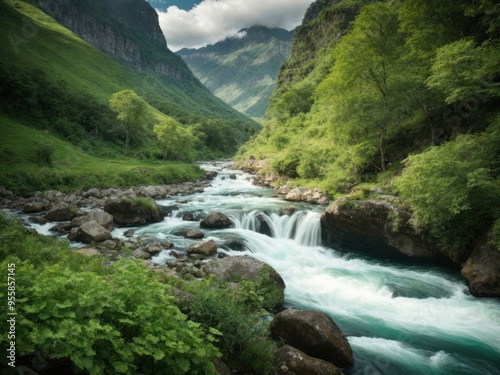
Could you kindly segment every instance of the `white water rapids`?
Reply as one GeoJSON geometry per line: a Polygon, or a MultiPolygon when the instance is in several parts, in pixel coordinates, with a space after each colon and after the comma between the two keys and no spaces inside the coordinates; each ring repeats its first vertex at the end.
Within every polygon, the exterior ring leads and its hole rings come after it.
{"type": "MultiPolygon", "coordinates": [[[[135,234],[148,238],[171,241],[177,252],[200,240],[188,240],[177,234],[186,229],[203,229],[206,238],[213,238],[219,245],[219,251],[235,256],[249,255],[267,263],[277,270],[286,283],[285,295],[287,307],[324,311],[332,317],[347,336],[355,355],[355,365],[350,369],[344,369],[345,374],[380,374],[493,375],[500,374],[500,301],[496,299],[479,299],[468,294],[466,285],[456,270],[440,266],[420,265],[411,260],[403,261],[359,254],[345,249],[340,250],[323,247],[321,243],[320,215],[323,208],[302,204],[294,204],[297,210],[292,216],[279,216],[279,209],[291,204],[273,196],[272,190],[252,185],[248,174],[225,170],[217,165],[205,167],[219,170],[219,175],[203,193],[184,197],[174,197],[158,201],[159,205],[171,213],[163,222],[136,228],[135,234]],[[213,211],[220,211],[232,218],[235,227],[222,230],[206,230],[199,227],[199,222],[182,221],[184,213],[203,216],[213,211]],[[224,242],[236,239],[244,244],[244,251],[224,250],[224,242]],[[228,178],[235,172],[236,179],[228,178]]],[[[172,257],[167,249],[153,260],[162,265],[172,257]]],[[[127,228],[114,230],[113,236],[121,237],[127,228]]]]}

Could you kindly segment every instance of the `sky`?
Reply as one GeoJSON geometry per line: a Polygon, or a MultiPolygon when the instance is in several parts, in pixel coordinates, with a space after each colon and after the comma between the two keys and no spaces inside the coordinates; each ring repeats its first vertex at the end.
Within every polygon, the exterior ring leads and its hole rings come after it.
{"type": "Polygon", "coordinates": [[[314,0],[148,0],[151,5],[156,8],[159,15],[160,24],[170,49],[176,51],[182,48],[197,48],[212,44],[229,37],[237,37],[240,29],[256,26],[279,27],[290,30],[299,25],[308,7],[314,0]]]}

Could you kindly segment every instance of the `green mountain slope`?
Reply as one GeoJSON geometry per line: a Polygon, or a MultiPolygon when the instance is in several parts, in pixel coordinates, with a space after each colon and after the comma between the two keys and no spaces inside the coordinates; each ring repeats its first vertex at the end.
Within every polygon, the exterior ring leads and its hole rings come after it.
{"type": "Polygon", "coordinates": [[[348,194],[354,198],[367,197],[374,185],[401,196],[414,213],[413,225],[420,229],[429,231],[444,247],[458,249],[466,247],[484,230],[491,227],[499,215],[500,191],[498,180],[498,152],[500,148],[499,81],[500,39],[499,8],[490,1],[446,1],[437,3],[426,0],[384,1],[320,0],[311,5],[301,26],[296,29],[291,58],[283,65],[267,113],[268,118],[261,133],[241,149],[242,158],[256,157],[269,159],[269,168],[281,175],[293,179],[295,184],[320,187],[334,196],[348,194]]]}
{"type": "MultiPolygon", "coordinates": [[[[144,49],[142,62],[144,66],[141,72],[117,58],[99,51],[36,7],[24,1],[2,0],[0,4],[0,98],[1,123],[9,121],[10,126],[2,127],[2,152],[0,184],[19,192],[27,192],[46,187],[65,187],[64,168],[60,168],[60,154],[52,151],[62,148],[50,137],[45,142],[41,135],[45,132],[68,144],[68,150],[76,148],[80,151],[74,153],[78,160],[65,172],[76,174],[83,165],[93,165],[103,184],[106,179],[105,169],[100,169],[101,158],[121,160],[132,167],[146,162],[154,164],[165,155],[153,132],[153,126],[163,121],[175,121],[190,132],[195,154],[189,157],[207,158],[231,155],[240,144],[258,129],[259,125],[233,109],[211,94],[189,71],[181,59],[170,52],[174,63],[178,63],[186,76],[192,77],[173,81],[169,75],[155,70],[159,65],[145,53],[149,50],[138,40],[137,45],[144,49]],[[136,159],[122,157],[124,137],[119,131],[115,113],[107,106],[111,95],[124,89],[134,89],[147,104],[144,129],[132,142],[130,155],[136,159]],[[21,131],[27,142],[9,142],[14,135],[12,123],[38,129],[41,133],[21,131]],[[36,162],[37,152],[45,149],[52,149],[51,161],[42,167],[36,162]],[[44,184],[35,183],[34,172],[48,176],[44,184]]],[[[139,174],[128,181],[136,183],[141,179],[139,174]]],[[[68,182],[66,188],[75,188],[78,184],[68,182]]],[[[113,12],[108,15],[113,20],[113,12]]],[[[147,175],[142,180],[147,183],[147,175]]],[[[126,30],[123,24],[120,30],[126,30]]]]}
{"type": "Polygon", "coordinates": [[[176,52],[183,58],[194,73],[209,90],[234,108],[254,118],[261,118],[264,114],[271,94],[275,87],[275,81],[280,67],[289,56],[294,32],[289,32],[283,29],[271,29],[264,27],[254,27],[241,30],[242,38],[230,38],[212,45],[197,49],[184,49],[176,52]]]}

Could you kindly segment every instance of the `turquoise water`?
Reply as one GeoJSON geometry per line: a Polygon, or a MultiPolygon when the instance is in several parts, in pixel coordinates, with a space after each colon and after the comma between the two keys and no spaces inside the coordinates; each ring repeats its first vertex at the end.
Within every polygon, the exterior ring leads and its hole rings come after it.
{"type": "MultiPolygon", "coordinates": [[[[291,204],[273,196],[271,190],[251,185],[251,175],[238,172],[235,180],[228,178],[234,171],[220,170],[219,176],[204,193],[180,198],[175,197],[157,202],[172,213],[163,222],[136,229],[136,234],[173,242],[179,251],[195,242],[176,235],[180,230],[199,227],[199,223],[182,221],[182,214],[189,211],[201,216],[217,209],[229,215],[235,224],[234,228],[222,230],[205,230],[207,236],[222,245],[218,250],[235,256],[249,255],[268,263],[278,271],[286,283],[286,306],[324,311],[332,317],[347,336],[355,355],[355,366],[343,370],[347,374],[382,374],[491,375],[500,374],[500,301],[493,299],[478,299],[468,294],[466,285],[456,270],[443,267],[416,265],[410,261],[402,262],[400,257],[380,259],[346,249],[338,250],[321,246],[320,208],[296,203],[298,212],[291,217],[278,215],[279,209],[291,204]],[[222,243],[229,238],[237,238],[245,244],[244,252],[223,250],[222,243]],[[270,236],[259,233],[264,228],[261,220],[265,221],[270,236]],[[178,199],[187,200],[189,203],[178,203],[178,199]]],[[[165,250],[154,261],[162,265],[173,257],[165,250]]],[[[116,229],[114,235],[120,236],[125,229],[116,229]]],[[[218,165],[210,169],[221,169],[218,165]]]]}

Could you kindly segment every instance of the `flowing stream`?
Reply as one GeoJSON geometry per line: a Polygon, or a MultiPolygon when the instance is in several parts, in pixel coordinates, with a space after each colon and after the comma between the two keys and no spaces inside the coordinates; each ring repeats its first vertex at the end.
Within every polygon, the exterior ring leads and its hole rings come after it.
{"type": "MultiPolygon", "coordinates": [[[[186,239],[177,234],[186,229],[199,229],[199,222],[182,221],[183,214],[205,215],[212,211],[222,211],[234,221],[234,228],[219,230],[203,230],[206,238],[213,238],[220,246],[218,250],[234,256],[249,255],[267,263],[277,270],[286,283],[285,296],[287,307],[320,310],[330,315],[346,335],[353,349],[356,364],[345,374],[395,374],[452,374],[475,375],[500,374],[500,301],[493,299],[481,299],[468,295],[466,285],[456,270],[440,266],[420,265],[410,261],[377,258],[344,249],[340,250],[323,247],[321,243],[320,215],[323,208],[300,203],[294,205],[297,211],[291,216],[279,216],[279,209],[290,206],[290,202],[272,196],[273,192],[269,189],[251,185],[251,175],[240,172],[225,170],[222,164],[205,164],[204,168],[216,170],[220,173],[210,186],[202,194],[158,200],[158,204],[171,214],[163,222],[136,228],[136,235],[173,242],[178,250],[200,241],[186,239]],[[244,244],[244,251],[224,250],[224,243],[236,239],[244,244]]],[[[156,263],[164,264],[173,257],[164,251],[153,259],[156,263]]],[[[127,228],[117,228],[113,234],[119,238],[127,228]]]]}

